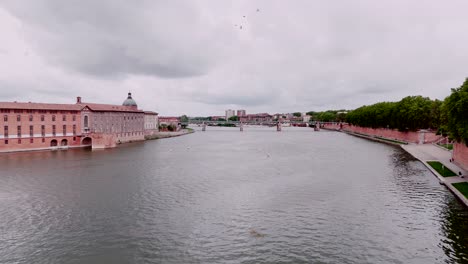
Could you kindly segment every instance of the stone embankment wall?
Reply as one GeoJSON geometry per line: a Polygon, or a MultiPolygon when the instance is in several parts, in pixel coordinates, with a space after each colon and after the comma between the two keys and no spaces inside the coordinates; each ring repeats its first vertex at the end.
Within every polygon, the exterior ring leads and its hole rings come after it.
{"type": "Polygon", "coordinates": [[[356,126],[345,124],[335,124],[331,123],[329,124],[325,124],[323,128],[329,129],[340,130],[340,128],[345,131],[362,134],[369,136],[376,137],[382,137],[384,138],[418,144],[421,140],[425,143],[431,143],[435,142],[441,138],[433,132],[413,132],[411,131],[407,132],[403,132],[396,130],[392,129],[378,128],[376,129],[356,126]]]}
{"type": "Polygon", "coordinates": [[[468,170],[468,148],[465,144],[461,143],[455,143],[454,146],[453,152],[453,156],[452,156],[456,164],[463,168],[463,169],[468,170]]]}

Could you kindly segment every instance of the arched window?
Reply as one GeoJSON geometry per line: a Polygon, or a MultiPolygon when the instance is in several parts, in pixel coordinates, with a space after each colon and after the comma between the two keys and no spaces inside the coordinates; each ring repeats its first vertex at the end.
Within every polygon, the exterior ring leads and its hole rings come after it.
{"type": "Polygon", "coordinates": [[[88,128],[88,122],[89,124],[88,120],[88,116],[84,116],[84,127],[87,128],[88,128]]]}

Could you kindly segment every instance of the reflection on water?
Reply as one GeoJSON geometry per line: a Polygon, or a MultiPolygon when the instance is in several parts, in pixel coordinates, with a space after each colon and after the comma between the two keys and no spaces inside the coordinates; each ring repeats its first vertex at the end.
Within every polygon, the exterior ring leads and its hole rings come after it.
{"type": "Polygon", "coordinates": [[[238,130],[209,127],[208,131],[177,138],[125,145],[116,149],[101,151],[77,150],[0,155],[0,263],[314,263],[450,263],[467,261],[467,211],[425,167],[399,148],[372,142],[335,132],[316,132],[303,128],[286,128],[279,134],[272,128],[246,128],[242,134],[238,130]]]}

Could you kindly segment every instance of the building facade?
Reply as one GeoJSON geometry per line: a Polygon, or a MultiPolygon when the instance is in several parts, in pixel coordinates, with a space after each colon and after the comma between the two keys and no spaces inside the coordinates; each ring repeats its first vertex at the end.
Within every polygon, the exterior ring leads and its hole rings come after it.
{"type": "Polygon", "coordinates": [[[237,110],[237,116],[239,117],[247,115],[246,114],[246,110],[237,110]]]}
{"type": "Polygon", "coordinates": [[[240,117],[239,118],[240,122],[256,122],[260,123],[265,122],[269,122],[273,121],[273,116],[268,114],[269,113],[259,113],[257,114],[250,114],[240,117]]]}
{"type": "Polygon", "coordinates": [[[0,132],[0,152],[62,148],[91,146],[93,148],[111,148],[121,143],[144,140],[144,136],[150,130],[152,134],[157,127],[157,112],[145,112],[139,109],[130,92],[122,105],[87,103],[82,102],[81,97],[77,97],[76,104],[54,104],[34,103],[0,102],[0,110],[2,125],[0,132]]]}
{"type": "Polygon", "coordinates": [[[145,111],[144,114],[144,125],[145,135],[153,135],[157,132],[159,131],[159,124],[158,113],[150,111],[145,111]]]}
{"type": "Polygon", "coordinates": [[[46,149],[53,147],[72,147],[81,145],[81,121],[80,106],[65,104],[24,103],[16,102],[0,102],[0,109],[2,126],[0,130],[0,152],[8,151],[23,150],[46,149]]]}
{"type": "Polygon", "coordinates": [[[226,117],[225,119],[227,120],[231,117],[235,115],[235,110],[234,110],[229,109],[225,111],[225,115],[226,117]]]}

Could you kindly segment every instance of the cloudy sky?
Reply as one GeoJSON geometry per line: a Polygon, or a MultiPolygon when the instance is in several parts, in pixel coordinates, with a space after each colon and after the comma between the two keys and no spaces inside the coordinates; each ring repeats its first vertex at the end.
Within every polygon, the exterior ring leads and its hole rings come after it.
{"type": "Polygon", "coordinates": [[[407,95],[420,95],[442,99],[450,93],[450,88],[459,87],[468,75],[468,1],[464,0],[348,0],[338,1],[316,0],[138,0],[134,1],[120,0],[0,0],[0,101],[21,101],[74,103],[76,96],[82,96],[84,101],[121,104],[130,89],[141,109],[158,111],[161,115],[223,115],[225,109],[246,109],[248,113],[259,112],[285,112],[334,109],[350,109],[380,101],[396,101],[407,95]]]}

